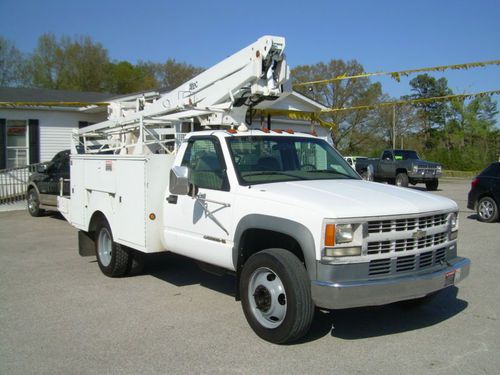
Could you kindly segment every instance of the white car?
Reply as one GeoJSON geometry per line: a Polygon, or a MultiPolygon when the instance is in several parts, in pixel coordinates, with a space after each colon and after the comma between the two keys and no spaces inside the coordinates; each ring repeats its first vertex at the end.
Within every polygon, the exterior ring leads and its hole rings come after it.
{"type": "Polygon", "coordinates": [[[362,159],[368,159],[368,157],[364,156],[344,156],[344,158],[353,169],[355,169],[356,163],[357,160],[362,159]]]}

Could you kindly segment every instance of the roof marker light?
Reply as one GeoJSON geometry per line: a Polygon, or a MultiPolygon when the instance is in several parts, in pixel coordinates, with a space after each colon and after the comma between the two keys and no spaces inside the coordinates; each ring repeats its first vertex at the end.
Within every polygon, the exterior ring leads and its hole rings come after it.
{"type": "Polygon", "coordinates": [[[281,134],[282,132],[282,130],[280,129],[274,129],[276,130],[272,130],[276,133],[281,134]]]}

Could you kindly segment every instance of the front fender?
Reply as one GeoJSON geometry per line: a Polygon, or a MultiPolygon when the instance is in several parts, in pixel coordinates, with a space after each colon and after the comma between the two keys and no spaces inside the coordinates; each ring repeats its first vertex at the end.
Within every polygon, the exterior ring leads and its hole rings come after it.
{"type": "Polygon", "coordinates": [[[251,214],[242,218],[238,224],[235,233],[235,238],[233,250],[233,262],[236,270],[238,270],[240,265],[241,241],[243,233],[249,229],[258,229],[274,231],[287,235],[296,240],[301,247],[308,274],[311,280],[315,280],[317,272],[316,267],[315,244],[314,239],[309,229],[302,224],[297,222],[279,217],[257,214],[251,214]]]}

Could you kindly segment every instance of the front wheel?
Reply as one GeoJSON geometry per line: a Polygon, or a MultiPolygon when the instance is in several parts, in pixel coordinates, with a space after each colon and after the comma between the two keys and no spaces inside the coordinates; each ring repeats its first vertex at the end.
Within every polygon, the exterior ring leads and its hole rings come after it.
{"type": "Polygon", "coordinates": [[[428,191],[436,191],[438,187],[439,183],[437,179],[429,181],[428,180],[425,184],[428,191]]]}
{"type": "Polygon", "coordinates": [[[119,244],[114,242],[111,230],[108,222],[104,219],[102,219],[96,232],[96,238],[95,242],[97,259],[100,269],[106,276],[113,277],[118,277],[123,276],[127,273],[129,266],[129,253],[125,247],[119,244]]]}
{"type": "Polygon", "coordinates": [[[484,197],[479,200],[477,207],[477,213],[480,221],[490,223],[497,221],[499,216],[498,207],[494,199],[490,197],[484,197]]]}
{"type": "Polygon", "coordinates": [[[244,314],[250,326],[258,336],[267,341],[278,344],[288,343],[297,340],[306,334],[312,322],[314,314],[314,306],[311,295],[309,278],[304,266],[295,255],[285,249],[268,249],[252,255],[245,264],[241,273],[240,292],[244,314]]]}

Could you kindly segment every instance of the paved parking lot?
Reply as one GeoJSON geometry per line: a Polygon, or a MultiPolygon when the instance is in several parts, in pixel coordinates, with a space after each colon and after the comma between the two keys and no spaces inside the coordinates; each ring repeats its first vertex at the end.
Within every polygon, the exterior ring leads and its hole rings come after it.
{"type": "Polygon", "coordinates": [[[438,194],[453,198],[460,205],[460,254],[472,259],[471,275],[456,287],[449,288],[428,305],[410,310],[395,305],[317,313],[310,335],[300,342],[286,346],[273,345],[259,339],[247,325],[239,303],[234,301],[232,276],[219,277],[201,271],[190,260],[166,254],[148,257],[144,274],[132,278],[111,279],[102,275],[94,259],[78,257],[76,230],[57,215],[33,219],[24,211],[0,212],[0,374],[151,373],[228,373],[401,374],[497,374],[500,367],[500,286],[500,224],[477,223],[474,213],[466,208],[469,180],[448,180],[442,182],[438,194]]]}

